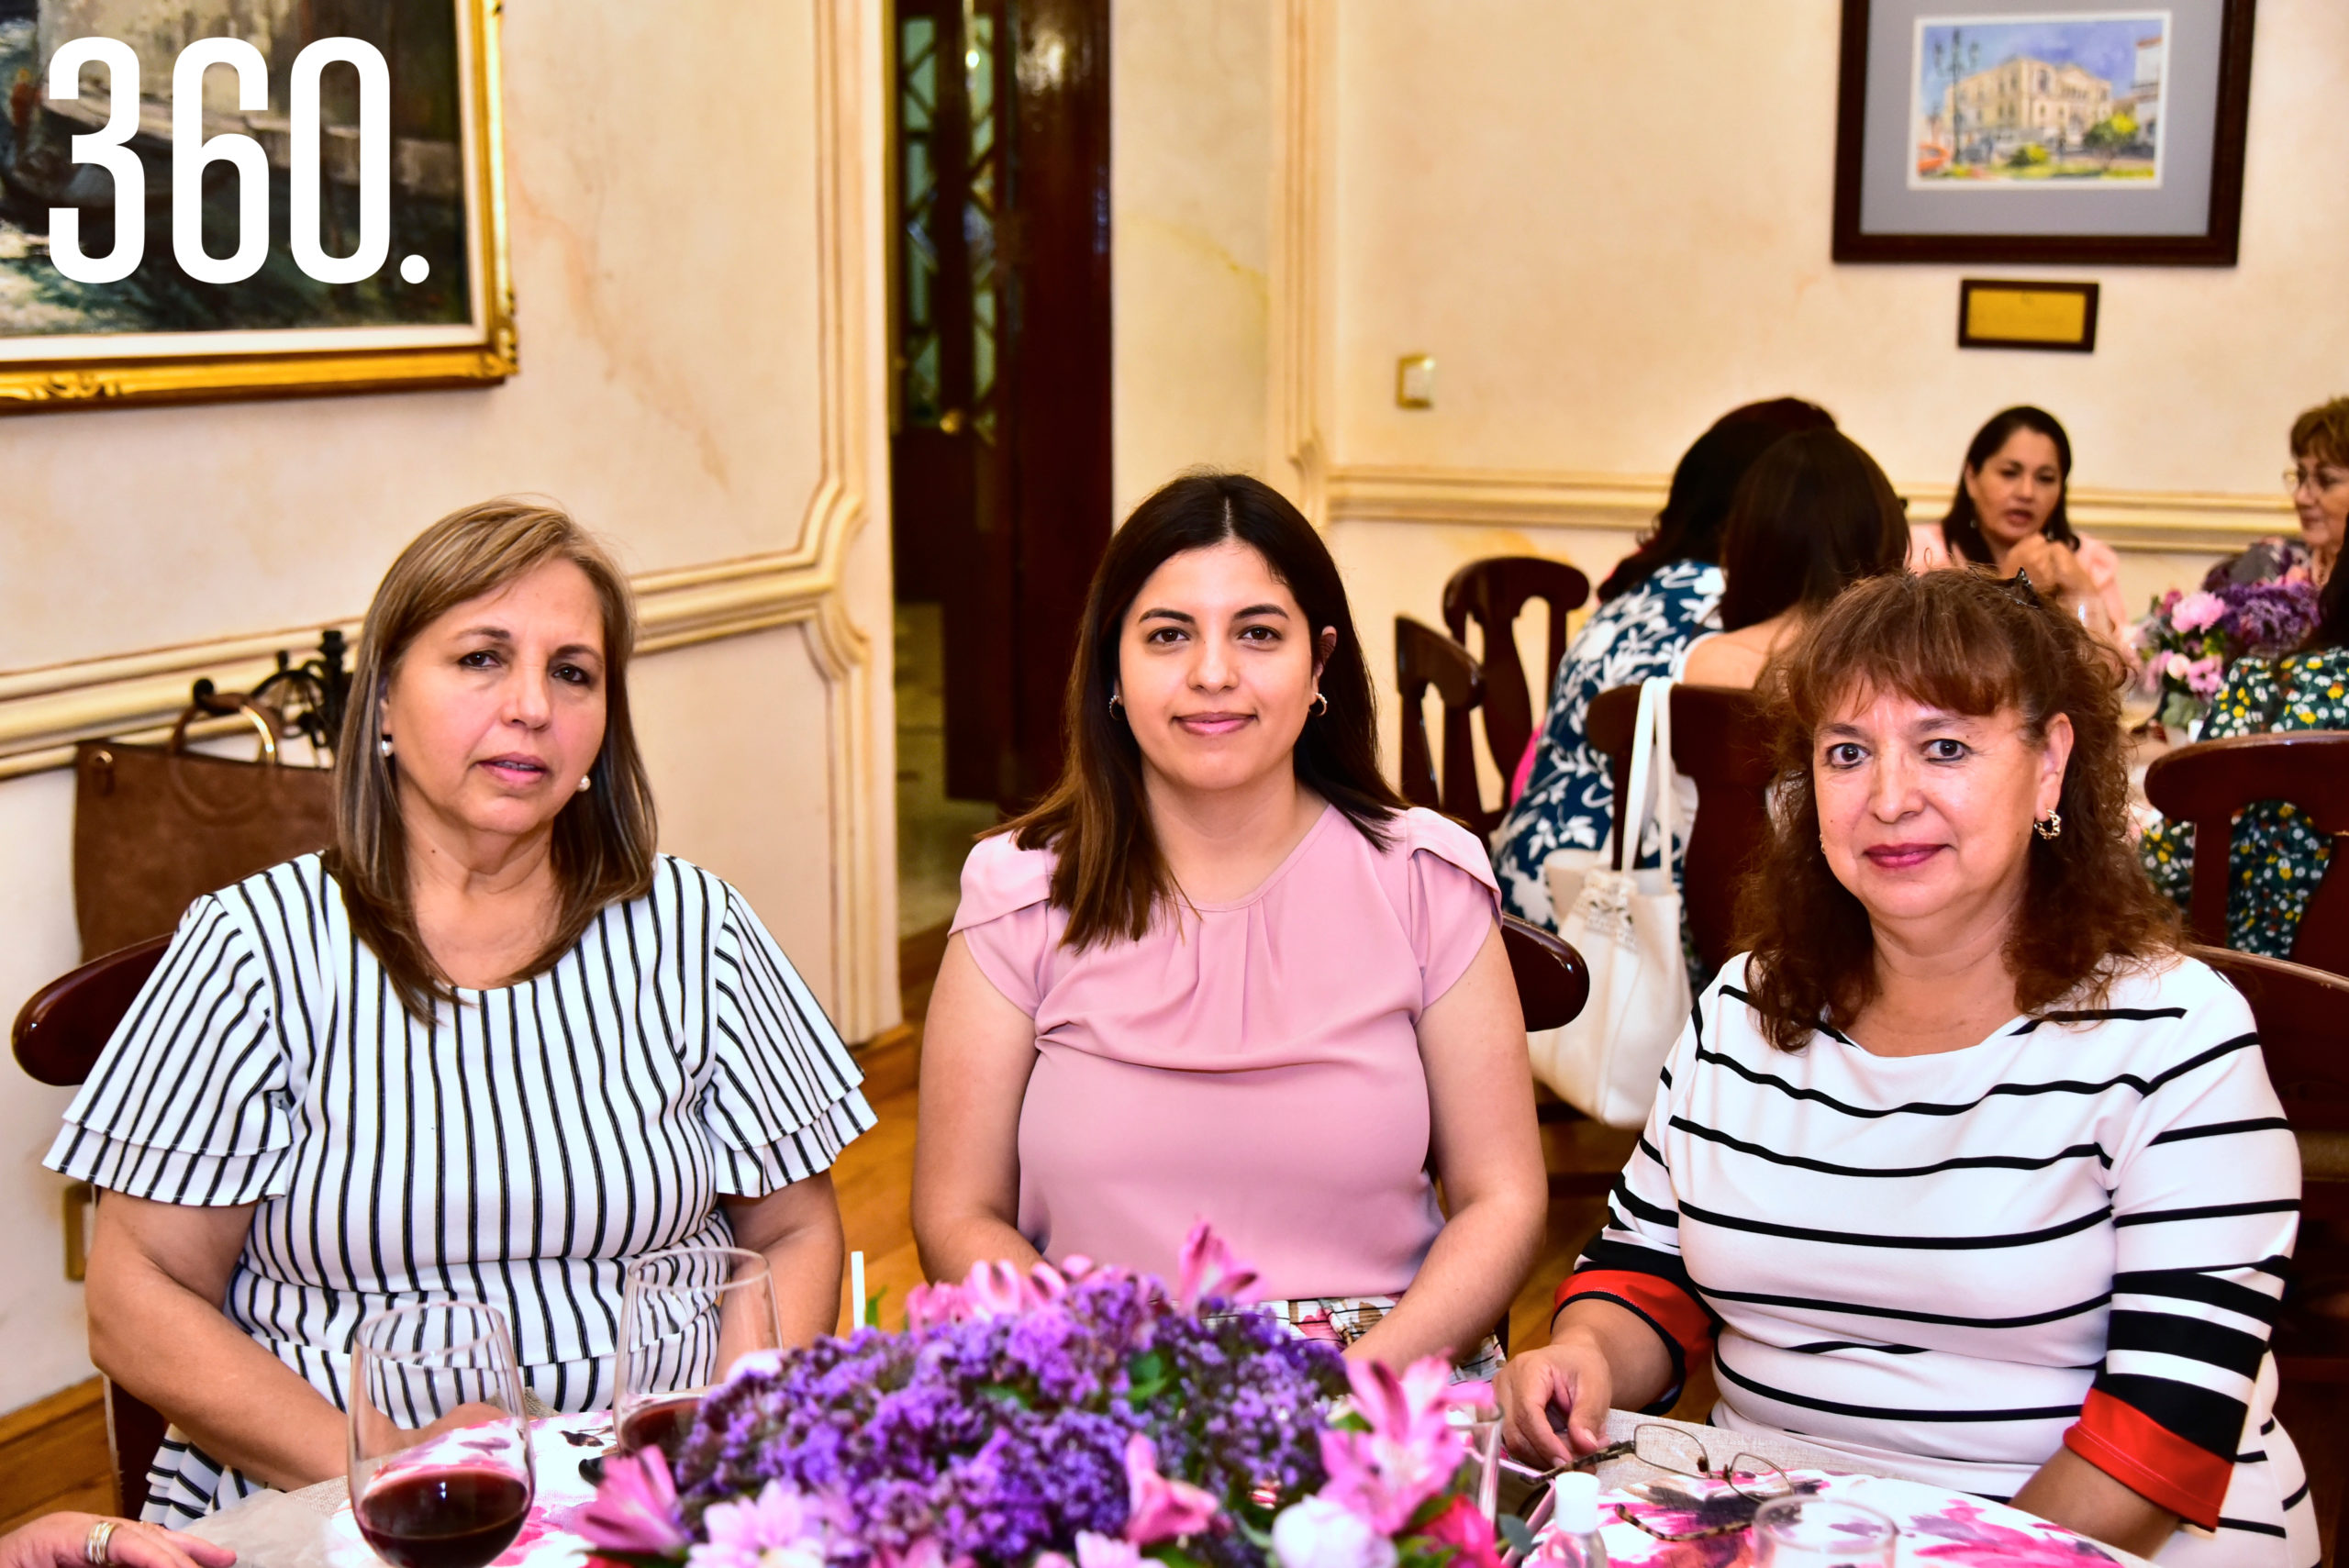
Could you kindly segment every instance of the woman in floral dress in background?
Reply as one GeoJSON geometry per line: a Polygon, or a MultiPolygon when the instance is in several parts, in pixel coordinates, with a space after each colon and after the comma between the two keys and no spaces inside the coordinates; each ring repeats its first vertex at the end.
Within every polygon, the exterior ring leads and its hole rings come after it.
{"type": "MultiPolygon", "coordinates": [[[[2349,598],[2339,575],[2329,580],[2321,597],[2319,623],[2298,651],[2275,658],[2245,656],[2231,668],[2199,731],[2200,740],[2277,731],[2349,729],[2349,598]]],[[[2306,905],[2324,876],[2332,844],[2299,808],[2286,802],[2266,802],[2246,808],[2234,824],[2230,856],[2227,945],[2238,951],[2288,959],[2306,905]]],[[[2189,896],[2196,835],[2193,825],[2165,820],[2148,829],[2140,843],[2140,858],[2157,886],[2183,906],[2189,896]]]]}
{"type": "Polygon", "coordinates": [[[1779,439],[1795,431],[1835,428],[1831,415],[1799,399],[1782,398],[1742,406],[1722,417],[1691,447],[1675,469],[1666,504],[1640,548],[1620,563],[1598,590],[1599,604],[1570,644],[1556,673],[1543,729],[1536,740],[1527,783],[1493,837],[1493,856],[1505,906],[1511,913],[1550,928],[1565,913],[1553,909],[1542,869],[1547,857],[1560,849],[1601,850],[1612,834],[1613,780],[1608,759],[1589,745],[1585,728],[1589,705],[1600,691],[1678,673],[1692,641],[1720,628],[1716,611],[1723,588],[1719,545],[1731,499],[1747,469],[1779,439]]]}

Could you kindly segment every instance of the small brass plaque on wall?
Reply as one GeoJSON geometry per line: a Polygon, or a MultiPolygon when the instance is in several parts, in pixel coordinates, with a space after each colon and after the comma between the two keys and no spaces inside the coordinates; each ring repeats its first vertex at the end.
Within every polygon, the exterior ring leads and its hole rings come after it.
{"type": "Polygon", "coordinates": [[[1999,348],[2081,352],[2094,351],[2100,285],[2095,283],[2041,283],[1971,279],[1962,281],[1958,343],[1961,348],[1999,348]]]}

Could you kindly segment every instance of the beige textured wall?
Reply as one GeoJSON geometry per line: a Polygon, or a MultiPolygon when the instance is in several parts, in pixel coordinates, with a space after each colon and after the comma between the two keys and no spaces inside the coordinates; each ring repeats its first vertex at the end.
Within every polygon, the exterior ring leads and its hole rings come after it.
{"type": "Polygon", "coordinates": [[[1275,6],[1272,0],[1112,0],[1111,42],[1114,490],[1120,519],[1156,485],[1196,464],[1267,473],[1266,368],[1272,192],[1272,111],[1275,6]]]}
{"type": "Polygon", "coordinates": [[[1341,462],[1663,473],[1702,425],[1731,404],[1792,391],[1820,400],[1912,495],[1950,481],[1972,430],[1998,406],[2033,400],[2065,418],[2076,440],[2077,484],[2135,490],[2271,493],[2292,414],[2344,386],[2349,318],[2338,306],[2349,232],[2349,188],[2336,178],[2338,62],[2349,54],[2349,9],[2332,0],[2271,0],[2258,10],[2241,265],[2231,269],[1839,266],[1829,261],[1838,32],[1835,9],[1816,0],[1465,0],[1436,7],[1404,0],[1346,0],[1335,6],[1337,396],[1330,430],[1341,462]],[[2088,356],[1955,349],[1957,278],[1980,274],[2097,278],[2104,286],[2098,351],[2088,356]],[[1408,413],[1391,396],[1396,355],[1432,351],[1442,362],[1438,408],[1408,413]]]}
{"type": "MultiPolygon", "coordinates": [[[[1124,505],[1182,464],[1247,450],[1241,415],[1274,421],[1282,388],[1309,384],[1310,424],[1332,468],[1663,476],[1703,425],[1737,402],[1793,391],[1823,402],[1879,458],[1922,517],[1939,514],[1971,431],[1998,406],[2032,400],[2057,411],[2076,438],[2078,484],[2094,489],[2268,496],[2277,527],[2291,527],[2274,482],[2293,413],[2349,385],[2349,316],[2337,309],[2341,255],[2349,254],[2349,190],[2332,176],[2333,63],[2349,52],[2349,11],[2326,0],[2268,0],[2258,19],[2241,265],[2231,269],[1838,267],[1829,260],[1838,21],[1818,0],[1282,0],[1247,8],[1272,54],[1261,72],[1231,59],[1238,0],[1138,0],[1117,10],[1118,484],[1124,505]],[[1203,257],[1240,235],[1281,234],[1285,38],[1310,39],[1298,76],[1319,83],[1328,211],[1319,255],[1258,335],[1203,257]],[[2099,348],[2090,356],[1957,350],[1953,340],[1958,277],[1982,274],[2094,278],[2104,285],[2099,348]],[[1395,359],[1416,351],[1439,359],[1437,407],[1406,412],[1393,403],[1395,359]],[[1323,358],[1296,366],[1277,363],[1285,309],[1317,323],[1323,358]],[[1263,228],[1242,211],[1261,192],[1272,205],[1263,228]],[[1247,395],[1247,376],[1266,376],[1273,398],[1247,395]]],[[[1563,556],[1599,578],[1629,545],[1633,518],[1601,514],[1520,528],[1386,519],[1353,502],[1330,532],[1386,699],[1387,755],[1393,758],[1392,619],[1400,612],[1435,621],[1442,580],[1467,560],[1515,550],[1563,556]]],[[[2199,576],[2210,554],[2128,549],[2122,579],[2132,602],[2199,576]]],[[[1295,489],[1299,477],[1276,450],[1266,476],[1295,489]]]]}
{"type": "MultiPolygon", "coordinates": [[[[672,568],[784,550],[797,542],[823,474],[818,301],[818,0],[687,7],[571,0],[507,8],[505,109],[523,374],[496,390],[0,419],[9,503],[0,520],[0,671],[355,614],[397,547],[446,509],[505,490],[547,492],[607,537],[631,572],[672,568]],[[715,61],[754,73],[751,134],[721,133],[709,110],[715,61]]],[[[876,929],[893,932],[885,495],[874,497],[844,566],[846,608],[871,661],[862,687],[827,684],[803,628],[788,628],[655,654],[637,665],[638,711],[663,817],[663,843],[736,881],[828,1004],[841,963],[835,917],[852,872],[835,858],[832,835],[852,789],[881,815],[876,929]],[[866,693],[869,772],[839,779],[826,745],[828,712],[855,689],[866,693]]],[[[88,1375],[78,1288],[61,1280],[57,1179],[38,1168],[67,1095],[31,1084],[8,1062],[0,1077],[0,1248],[20,1263],[0,1284],[0,1410],[88,1375]]],[[[70,884],[71,778],[49,773],[0,784],[0,997],[10,1006],[75,960],[70,884]]],[[[864,250],[846,300],[856,352],[879,364],[877,206],[878,98],[856,100],[834,163],[864,250]]],[[[879,385],[857,381],[837,393],[863,409],[854,484],[886,475],[879,385]]],[[[875,28],[860,6],[839,5],[850,90],[881,82],[875,28]]],[[[895,966],[894,946],[859,959],[895,966]]]]}

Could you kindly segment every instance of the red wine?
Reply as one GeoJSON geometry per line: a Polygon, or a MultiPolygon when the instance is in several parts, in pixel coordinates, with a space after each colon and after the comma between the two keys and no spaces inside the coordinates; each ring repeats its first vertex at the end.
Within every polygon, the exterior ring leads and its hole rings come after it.
{"type": "Polygon", "coordinates": [[[621,1451],[632,1453],[649,1446],[660,1446],[674,1467],[697,1417],[700,1396],[693,1395],[662,1399],[639,1407],[627,1417],[619,1431],[621,1451]]]}
{"type": "Polygon", "coordinates": [[[403,1472],[368,1487],[355,1510],[359,1529],[377,1555],[396,1568],[484,1568],[514,1540],[527,1515],[531,1493],[521,1478],[507,1471],[478,1467],[451,1467],[403,1472]]]}

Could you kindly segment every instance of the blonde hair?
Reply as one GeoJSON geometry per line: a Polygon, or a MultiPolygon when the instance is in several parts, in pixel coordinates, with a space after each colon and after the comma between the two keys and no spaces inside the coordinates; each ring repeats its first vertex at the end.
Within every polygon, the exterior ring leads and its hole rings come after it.
{"type": "Polygon", "coordinates": [[[584,572],[602,607],[607,715],[604,740],[590,771],[591,788],[562,806],[553,823],[551,861],[560,893],[556,928],[548,943],[513,980],[526,981],[555,966],[604,906],[643,895],[651,884],[658,826],[648,779],[630,724],[626,672],[635,639],[635,606],[626,581],[604,549],[563,510],[543,501],[502,496],[459,510],[434,523],[400,552],[376,591],[362,628],[338,753],[334,846],[326,854],[327,868],[340,884],[355,935],[372,950],[409,1014],[429,1020],[438,1001],[454,1001],[453,986],[424,944],[417,924],[393,761],[380,751],[388,685],[416,637],[452,608],[499,590],[548,562],[568,561],[584,572]]]}

